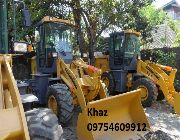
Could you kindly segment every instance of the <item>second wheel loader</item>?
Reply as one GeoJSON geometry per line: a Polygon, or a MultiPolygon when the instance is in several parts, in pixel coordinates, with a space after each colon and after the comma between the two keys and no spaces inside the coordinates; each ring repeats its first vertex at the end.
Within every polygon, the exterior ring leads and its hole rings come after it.
{"type": "Polygon", "coordinates": [[[139,88],[143,91],[141,95],[142,104],[145,108],[151,106],[153,102],[157,99],[157,96],[162,96],[159,94],[164,94],[165,97],[169,104],[171,104],[174,108],[176,113],[180,115],[180,104],[178,103],[180,100],[180,94],[175,91],[174,84],[175,75],[177,70],[168,66],[164,66],[150,61],[143,61],[139,58],[140,54],[140,45],[138,37],[139,37],[141,33],[130,30],[126,31],[118,32],[110,34],[109,48],[105,55],[104,54],[96,55],[95,64],[96,67],[102,69],[103,73],[102,74],[102,79],[108,88],[111,95],[117,92],[121,93],[124,92],[139,88]],[[157,93],[161,90],[162,92],[157,93]]]}

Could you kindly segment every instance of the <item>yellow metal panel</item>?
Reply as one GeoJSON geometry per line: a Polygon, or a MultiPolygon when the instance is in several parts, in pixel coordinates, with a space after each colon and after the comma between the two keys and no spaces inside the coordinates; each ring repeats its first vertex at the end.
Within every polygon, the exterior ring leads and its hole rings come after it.
{"type": "Polygon", "coordinates": [[[41,21],[42,23],[47,22],[57,23],[55,22],[59,23],[63,23],[68,25],[69,26],[76,27],[74,23],[72,21],[68,20],[61,19],[53,17],[47,16],[45,16],[41,21]]]}
{"type": "Polygon", "coordinates": [[[4,96],[4,101],[3,101],[5,105],[3,109],[0,109],[0,139],[15,140],[13,139],[22,140],[28,140],[30,139],[29,136],[25,115],[22,104],[20,96],[16,82],[13,75],[11,67],[12,63],[11,55],[0,55],[0,87],[1,85],[0,94],[2,96],[4,96]]]}
{"type": "Polygon", "coordinates": [[[78,139],[80,140],[84,140],[88,138],[88,140],[106,140],[104,139],[111,140],[127,140],[131,139],[140,138],[138,134],[142,135],[146,133],[147,132],[139,131],[113,131],[109,129],[108,131],[88,131],[87,128],[88,123],[109,123],[107,124],[114,123],[112,124],[120,123],[118,124],[124,123],[124,124],[128,123],[132,124],[133,123],[140,123],[140,124],[144,123],[146,124],[146,128],[150,129],[150,127],[147,119],[142,106],[141,103],[141,99],[140,95],[141,90],[138,90],[111,97],[106,98],[88,103],[86,109],[79,115],[78,120],[77,127],[78,139]],[[94,108],[97,110],[107,110],[108,116],[88,116],[87,112],[88,108],[94,108]]]}
{"type": "MultiPolygon", "coordinates": [[[[0,84],[0,109],[3,109],[4,107],[4,99],[3,90],[3,86],[4,85],[0,84]]],[[[0,83],[2,83],[2,77],[1,68],[1,64],[0,66],[0,83]]]]}
{"type": "Polygon", "coordinates": [[[102,73],[109,70],[109,60],[108,56],[104,55],[105,56],[100,56],[95,58],[95,67],[96,67],[102,70],[102,73]]]}
{"type": "Polygon", "coordinates": [[[37,73],[37,69],[36,56],[35,56],[31,58],[31,70],[32,74],[36,74],[37,73]]]}
{"type": "Polygon", "coordinates": [[[4,97],[5,101],[5,107],[6,109],[14,107],[13,106],[11,96],[9,91],[6,89],[4,92],[5,99],[4,97]]]}
{"type": "Polygon", "coordinates": [[[174,101],[174,107],[175,111],[179,116],[180,114],[180,93],[177,93],[174,95],[174,99],[175,103],[174,101]]]}
{"type": "Polygon", "coordinates": [[[133,30],[126,30],[123,32],[131,34],[135,34],[137,36],[141,36],[141,33],[139,32],[137,32],[133,30]]]}
{"type": "Polygon", "coordinates": [[[22,134],[23,131],[21,123],[21,117],[18,115],[20,115],[17,106],[16,108],[6,109],[4,109],[0,110],[0,115],[1,113],[0,118],[0,139],[5,136],[6,136],[8,140],[11,140],[19,138],[19,139],[24,140],[25,140],[25,139],[22,134]]]}

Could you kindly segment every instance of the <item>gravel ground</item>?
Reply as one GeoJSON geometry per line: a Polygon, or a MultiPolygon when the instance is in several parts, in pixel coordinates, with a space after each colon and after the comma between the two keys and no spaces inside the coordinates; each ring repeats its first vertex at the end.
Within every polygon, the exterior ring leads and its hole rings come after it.
{"type": "MultiPolygon", "coordinates": [[[[180,116],[179,116],[176,114],[174,114],[174,111],[172,107],[165,101],[162,101],[154,103],[152,107],[148,108],[145,109],[146,115],[148,117],[150,124],[151,127],[153,131],[161,130],[162,131],[166,133],[174,140],[180,140],[180,116]]],[[[166,140],[165,138],[164,140],[166,140]]]]}
{"type": "MultiPolygon", "coordinates": [[[[152,130],[153,131],[148,133],[144,136],[145,137],[138,140],[180,140],[180,118],[178,115],[174,114],[174,111],[172,107],[165,101],[155,102],[151,107],[145,109],[145,111],[146,115],[149,120],[150,125],[152,130]]],[[[75,112],[74,116],[69,124],[65,126],[63,126],[64,134],[64,139],[67,140],[78,140],[76,134],[76,127],[78,114],[80,111],[80,109],[76,107],[74,112],[75,112]]]]}

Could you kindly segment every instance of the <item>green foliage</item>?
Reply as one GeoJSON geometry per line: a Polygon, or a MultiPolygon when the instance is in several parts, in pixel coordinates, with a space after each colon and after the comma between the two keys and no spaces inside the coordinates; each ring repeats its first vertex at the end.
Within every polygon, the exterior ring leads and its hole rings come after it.
{"type": "MultiPolygon", "coordinates": [[[[81,36],[85,43],[81,46],[86,47],[86,43],[89,48],[96,48],[102,32],[110,27],[116,26],[122,29],[133,29],[141,32],[143,39],[146,42],[150,41],[151,37],[151,32],[157,25],[162,23],[164,19],[164,12],[157,10],[152,6],[148,6],[154,1],[152,0],[123,0],[119,1],[115,0],[82,0],[84,1],[76,0],[46,0],[40,1],[34,0],[28,1],[30,0],[24,0],[27,6],[31,13],[32,19],[32,23],[34,24],[41,20],[45,15],[54,16],[60,18],[70,19],[68,18],[74,19],[76,23],[81,29],[81,36]],[[79,19],[82,22],[78,22],[79,19]]],[[[21,20],[21,13],[22,6],[18,5],[16,10],[17,15],[16,18],[17,32],[20,41],[26,34],[33,34],[33,26],[30,28],[23,28],[21,20]]],[[[9,3],[9,21],[8,19],[9,34],[13,34],[13,27],[12,16],[13,18],[12,9],[12,3],[9,3]]]]}
{"type": "Polygon", "coordinates": [[[163,23],[166,16],[166,13],[162,10],[156,9],[153,5],[149,5],[145,7],[143,7],[140,11],[140,12],[142,15],[142,16],[146,17],[149,23],[149,27],[150,26],[156,27],[155,26],[160,24],[163,23]]]}
{"type": "Polygon", "coordinates": [[[147,36],[143,36],[144,41],[149,42],[153,41],[152,40],[151,36],[152,38],[151,32],[152,34],[152,30],[157,29],[157,25],[158,25],[162,24],[165,20],[166,16],[166,14],[163,10],[157,9],[152,5],[147,5],[149,6],[143,7],[144,8],[140,9],[140,13],[142,17],[144,17],[146,21],[149,24],[147,24],[145,29],[142,30],[143,34],[145,31],[147,36]]]}
{"type": "Polygon", "coordinates": [[[168,18],[168,25],[176,34],[176,35],[173,45],[175,47],[179,47],[180,45],[180,21],[176,21],[170,18],[168,18]]]}
{"type": "MultiPolygon", "coordinates": [[[[22,16],[21,11],[23,8],[23,4],[21,3],[19,3],[15,5],[16,9],[16,28],[17,40],[23,40],[25,36],[25,35],[29,34],[31,35],[33,34],[34,26],[37,22],[41,20],[44,16],[48,15],[49,16],[53,16],[61,18],[67,17],[68,16],[68,12],[67,9],[63,9],[57,1],[58,0],[54,0],[48,1],[50,0],[44,0],[40,1],[34,0],[28,1],[30,0],[24,0],[27,8],[30,10],[32,23],[32,27],[25,28],[22,23],[22,16]]],[[[8,28],[10,37],[14,35],[13,22],[13,6],[12,1],[9,1],[8,4],[8,28]]]]}
{"type": "Polygon", "coordinates": [[[159,51],[155,51],[154,54],[156,57],[156,62],[160,64],[170,66],[175,67],[176,61],[176,53],[174,53],[174,52],[169,50],[169,51],[166,52],[161,50],[157,50],[159,51]]]}

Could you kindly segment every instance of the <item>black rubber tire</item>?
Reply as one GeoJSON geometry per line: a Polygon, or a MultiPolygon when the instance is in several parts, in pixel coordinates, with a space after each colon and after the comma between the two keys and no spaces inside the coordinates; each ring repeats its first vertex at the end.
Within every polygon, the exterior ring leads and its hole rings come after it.
{"type": "Polygon", "coordinates": [[[156,100],[159,101],[163,100],[165,97],[162,91],[160,90],[158,90],[158,95],[156,100]]]}
{"type": "Polygon", "coordinates": [[[37,108],[39,109],[34,109],[25,113],[28,126],[29,133],[30,137],[31,140],[63,140],[63,132],[62,128],[58,123],[58,119],[54,113],[49,109],[45,108],[37,108]]]}
{"type": "Polygon", "coordinates": [[[115,86],[114,79],[111,73],[107,72],[105,72],[101,75],[101,79],[103,82],[103,79],[107,78],[109,81],[109,86],[106,85],[108,90],[108,92],[110,95],[114,95],[114,90],[115,86]]]}
{"type": "MultiPolygon", "coordinates": [[[[73,99],[70,92],[68,87],[64,84],[62,84],[56,83],[58,84],[51,85],[48,89],[47,95],[47,100],[51,96],[51,95],[55,97],[57,103],[58,109],[58,113],[57,118],[58,116],[59,123],[64,124],[65,124],[72,118],[73,114],[74,105],[73,104],[73,99]]],[[[48,100],[47,101],[48,104],[48,100]]]]}
{"type": "Polygon", "coordinates": [[[141,85],[146,87],[148,91],[148,96],[146,100],[142,101],[143,108],[144,107],[149,107],[154,103],[152,102],[156,101],[158,93],[157,90],[158,92],[156,85],[150,80],[146,78],[140,78],[136,80],[133,84],[133,85],[132,89],[134,90],[138,88],[140,85],[141,87],[141,85]]]}

